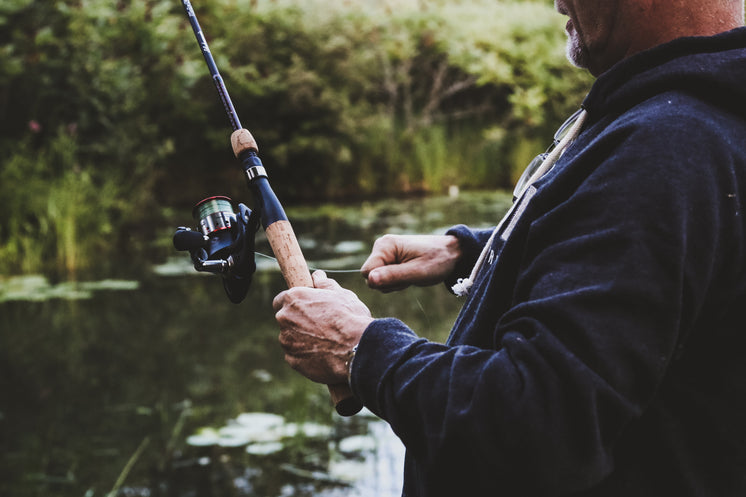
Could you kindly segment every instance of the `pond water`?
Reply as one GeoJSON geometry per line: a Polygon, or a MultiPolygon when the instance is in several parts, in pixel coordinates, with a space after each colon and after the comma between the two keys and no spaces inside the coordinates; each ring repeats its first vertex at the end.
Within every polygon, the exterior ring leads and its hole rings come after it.
{"type": "MultiPolygon", "coordinates": [[[[258,269],[246,301],[236,306],[227,301],[218,278],[195,273],[187,256],[170,248],[171,227],[155,244],[153,260],[115,278],[84,282],[52,282],[41,276],[0,278],[0,496],[197,496],[399,496],[404,449],[386,424],[367,411],[347,419],[335,414],[325,387],[307,381],[284,364],[270,301],[285,286],[274,261],[258,256],[258,269]]],[[[328,206],[288,210],[310,266],[325,269],[344,286],[356,291],[377,317],[394,316],[402,319],[421,335],[440,342],[446,338],[461,303],[441,285],[385,295],[368,290],[357,272],[376,237],[386,233],[439,233],[460,221],[475,226],[494,225],[508,205],[509,196],[501,193],[470,193],[452,197],[384,201],[352,206],[328,206]]],[[[259,235],[257,250],[271,253],[259,235]]],[[[173,225],[190,223],[188,212],[173,225]]]]}

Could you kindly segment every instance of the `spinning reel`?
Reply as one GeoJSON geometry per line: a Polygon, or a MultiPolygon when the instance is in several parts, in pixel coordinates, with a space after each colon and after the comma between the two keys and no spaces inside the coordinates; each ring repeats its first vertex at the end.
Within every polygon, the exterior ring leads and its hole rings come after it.
{"type": "Polygon", "coordinates": [[[221,275],[227,296],[234,303],[240,303],[247,294],[256,266],[254,259],[254,236],[260,225],[257,213],[243,204],[238,204],[238,213],[234,212],[231,199],[224,196],[215,196],[204,199],[195,205],[192,214],[199,227],[197,232],[188,227],[178,227],[173,237],[173,244],[178,251],[189,251],[196,270],[221,275]]]}

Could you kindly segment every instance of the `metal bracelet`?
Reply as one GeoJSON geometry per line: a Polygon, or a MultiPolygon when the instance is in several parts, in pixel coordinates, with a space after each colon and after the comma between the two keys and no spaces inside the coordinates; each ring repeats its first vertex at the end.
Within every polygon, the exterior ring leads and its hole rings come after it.
{"type": "Polygon", "coordinates": [[[347,359],[345,363],[345,367],[347,371],[347,375],[348,385],[351,385],[352,365],[356,352],[358,346],[356,344],[350,351],[347,359]]]}

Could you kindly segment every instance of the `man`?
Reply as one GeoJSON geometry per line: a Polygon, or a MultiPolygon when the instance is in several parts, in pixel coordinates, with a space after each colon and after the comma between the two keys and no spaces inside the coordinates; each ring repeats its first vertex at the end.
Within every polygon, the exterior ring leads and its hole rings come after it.
{"type": "Polygon", "coordinates": [[[746,496],[746,112],[746,33],[743,0],[557,0],[556,9],[567,17],[569,59],[598,77],[583,105],[582,118],[573,120],[573,137],[557,146],[549,165],[525,182],[509,215],[495,231],[473,231],[459,225],[440,237],[383,237],[362,268],[370,287],[385,291],[445,281],[469,295],[446,345],[422,340],[397,319],[374,319],[357,297],[320,273],[314,274],[316,289],[291,289],[275,299],[281,341],[291,366],[315,381],[333,384],[348,380],[353,391],[369,409],[388,421],[407,448],[404,495],[597,496],[746,496]]]}

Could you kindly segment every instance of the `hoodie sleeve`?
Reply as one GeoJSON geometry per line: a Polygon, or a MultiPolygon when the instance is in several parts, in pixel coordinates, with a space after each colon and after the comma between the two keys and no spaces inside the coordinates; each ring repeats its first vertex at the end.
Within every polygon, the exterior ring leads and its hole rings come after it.
{"type": "Polygon", "coordinates": [[[489,490],[521,489],[527,495],[576,491],[599,481],[614,468],[613,447],[629,423],[642,415],[662,380],[686,329],[691,329],[720,260],[718,247],[723,221],[724,175],[713,174],[710,164],[732,164],[733,158],[715,136],[694,138],[691,131],[704,129],[680,118],[681,125],[664,133],[653,123],[644,122],[602,135],[603,139],[587,144],[573,167],[554,180],[565,189],[574,188],[568,199],[537,194],[501,254],[516,266],[514,279],[502,280],[493,267],[475,289],[480,294],[466,303],[464,333],[485,337],[492,346],[442,345],[419,338],[406,325],[395,319],[375,320],[364,333],[353,365],[352,386],[365,405],[388,422],[403,441],[425,480],[446,490],[454,474],[474,487],[489,490]],[[505,284],[513,287],[509,304],[500,312],[500,291],[505,284]]]}

